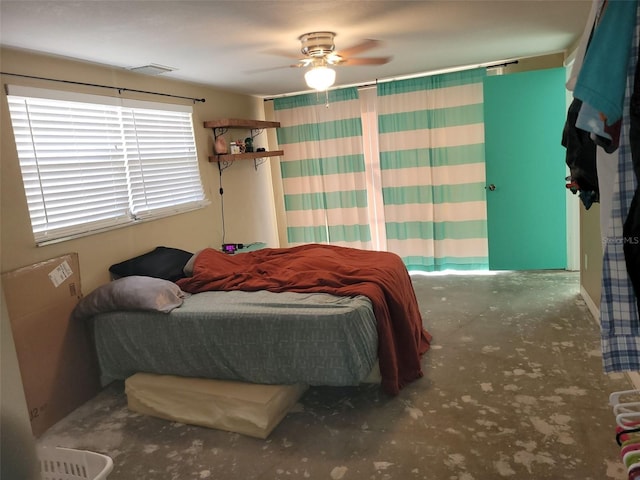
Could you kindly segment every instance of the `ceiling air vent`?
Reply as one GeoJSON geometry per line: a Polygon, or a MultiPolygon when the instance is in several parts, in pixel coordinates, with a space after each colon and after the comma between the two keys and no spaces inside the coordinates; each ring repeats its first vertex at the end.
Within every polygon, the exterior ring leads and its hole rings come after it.
{"type": "Polygon", "coordinates": [[[156,64],[150,64],[142,66],[130,68],[129,70],[135,72],[150,75],[159,75],[176,70],[175,68],[160,65],[156,64]]]}

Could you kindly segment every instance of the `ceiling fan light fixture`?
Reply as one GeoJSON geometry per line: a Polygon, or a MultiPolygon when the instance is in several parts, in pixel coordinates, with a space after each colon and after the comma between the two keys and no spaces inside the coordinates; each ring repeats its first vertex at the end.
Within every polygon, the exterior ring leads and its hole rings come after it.
{"type": "Polygon", "coordinates": [[[336,75],[335,70],[326,66],[317,66],[312,68],[305,73],[305,80],[308,86],[318,91],[325,91],[334,84],[336,75]]]}

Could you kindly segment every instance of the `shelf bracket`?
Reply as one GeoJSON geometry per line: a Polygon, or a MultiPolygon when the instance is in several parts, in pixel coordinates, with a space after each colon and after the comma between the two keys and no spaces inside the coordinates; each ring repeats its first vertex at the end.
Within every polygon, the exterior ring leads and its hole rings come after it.
{"type": "Polygon", "coordinates": [[[220,136],[224,134],[228,131],[228,128],[226,127],[214,127],[212,128],[214,135],[214,140],[215,140],[220,136]]]}
{"type": "Polygon", "coordinates": [[[261,134],[264,130],[265,129],[259,128],[252,128],[250,129],[251,133],[251,136],[252,140],[256,138],[255,137],[261,134]]]}
{"type": "MultiPolygon", "coordinates": [[[[259,135],[263,133],[264,129],[262,128],[252,128],[250,129],[251,133],[251,137],[252,141],[259,135]]],[[[254,158],[254,170],[257,171],[259,166],[266,162],[266,158],[262,157],[258,157],[260,158],[254,158]]]]}
{"type": "Polygon", "coordinates": [[[222,161],[218,159],[218,165],[220,173],[222,173],[222,171],[228,168],[233,164],[233,160],[229,161],[226,160],[222,161]]]}
{"type": "Polygon", "coordinates": [[[266,162],[266,158],[264,157],[260,157],[258,158],[254,158],[254,167],[255,171],[257,171],[259,166],[266,162]]]}

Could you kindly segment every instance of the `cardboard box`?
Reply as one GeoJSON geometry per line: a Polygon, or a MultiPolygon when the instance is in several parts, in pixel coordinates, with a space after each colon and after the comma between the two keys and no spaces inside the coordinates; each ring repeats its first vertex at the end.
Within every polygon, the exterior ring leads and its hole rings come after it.
{"type": "Polygon", "coordinates": [[[88,329],[84,323],[70,321],[70,314],[82,295],[81,290],[78,255],[72,253],[2,274],[2,283],[33,433],[37,438],[47,429],[100,391],[98,363],[88,329]]]}

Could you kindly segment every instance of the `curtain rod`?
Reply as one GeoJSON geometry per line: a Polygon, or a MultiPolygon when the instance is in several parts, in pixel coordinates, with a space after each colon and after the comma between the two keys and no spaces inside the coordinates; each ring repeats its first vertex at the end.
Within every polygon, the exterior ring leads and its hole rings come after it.
{"type": "Polygon", "coordinates": [[[6,75],[41,80],[86,86],[118,90],[120,94],[125,91],[139,93],[169,97],[181,99],[190,100],[195,103],[200,102],[204,103],[207,100],[203,98],[200,99],[196,98],[163,93],[119,87],[104,85],[81,82],[42,77],[6,72],[0,72],[0,75],[6,75]]]}
{"type": "MultiPolygon", "coordinates": [[[[456,67],[429,72],[425,72],[394,77],[390,77],[376,80],[372,82],[359,83],[340,86],[330,90],[337,90],[343,88],[355,87],[360,88],[377,86],[378,83],[388,83],[388,82],[428,76],[433,76],[446,73],[450,73],[473,69],[476,68],[486,68],[487,70],[493,68],[505,67],[512,64],[518,64],[520,60],[510,60],[499,64],[487,63],[489,64],[471,65],[464,67],[456,67]]],[[[306,94],[315,93],[315,91],[304,91],[300,92],[297,92],[275,95],[267,97],[263,97],[263,101],[270,101],[279,98],[283,98],[306,94]]]]}

